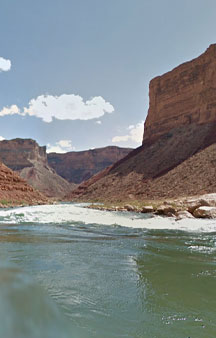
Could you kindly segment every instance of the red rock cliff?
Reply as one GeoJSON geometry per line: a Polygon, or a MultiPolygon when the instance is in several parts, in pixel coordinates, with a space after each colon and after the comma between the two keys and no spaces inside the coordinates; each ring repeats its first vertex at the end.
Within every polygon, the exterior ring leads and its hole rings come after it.
{"type": "Polygon", "coordinates": [[[129,153],[127,156],[99,174],[94,176],[89,180],[79,185],[77,189],[68,195],[67,199],[79,199],[83,201],[118,201],[168,198],[216,192],[215,180],[216,174],[216,156],[215,152],[216,146],[216,45],[211,45],[206,52],[196,59],[183,64],[166,74],[153,79],[150,84],[150,106],[145,126],[143,145],[129,153]]]}
{"type": "Polygon", "coordinates": [[[44,203],[48,202],[47,198],[40,193],[40,192],[36,190],[32,187],[28,185],[26,181],[19,177],[17,174],[0,162],[0,207],[4,207],[22,204],[37,204],[44,203]]]}
{"type": "Polygon", "coordinates": [[[48,164],[46,151],[46,147],[40,147],[34,140],[30,139],[21,139],[17,138],[12,140],[4,140],[0,142],[0,160],[7,166],[13,170],[19,173],[19,175],[35,188],[42,192],[45,195],[49,197],[60,197],[64,196],[65,192],[69,191],[73,188],[71,184],[58,175],[48,164]]]}
{"type": "Polygon", "coordinates": [[[157,77],[151,80],[149,87],[149,94],[150,102],[148,114],[145,122],[143,142],[154,141],[160,136],[168,132],[174,128],[194,123],[198,124],[202,124],[216,121],[216,44],[213,44],[199,57],[189,62],[182,64],[166,74],[157,77]]]}
{"type": "Polygon", "coordinates": [[[107,147],[77,152],[70,152],[63,154],[52,153],[48,154],[48,162],[51,167],[61,176],[70,182],[76,183],[80,183],[87,180],[95,174],[99,172],[114,163],[126,156],[132,149],[128,148],[121,148],[114,146],[109,146],[107,147]]]}

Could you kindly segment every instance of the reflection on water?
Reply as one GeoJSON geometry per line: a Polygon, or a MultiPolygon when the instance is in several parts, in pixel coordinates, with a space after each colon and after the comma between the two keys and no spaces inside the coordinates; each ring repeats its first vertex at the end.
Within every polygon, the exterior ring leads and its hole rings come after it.
{"type": "Polygon", "coordinates": [[[188,232],[182,231],[187,227],[186,223],[180,225],[181,231],[176,229],[176,221],[163,219],[161,224],[154,225],[152,219],[137,217],[129,213],[112,213],[92,211],[75,205],[62,205],[25,208],[0,212],[1,221],[0,230],[0,337],[9,338],[45,338],[49,337],[102,338],[124,337],[137,338],[165,338],[172,337],[216,338],[216,322],[215,317],[216,299],[215,295],[216,261],[216,233],[211,231],[215,226],[214,221],[188,225],[188,232]],[[175,224],[175,228],[171,231],[171,224],[175,224]],[[86,222],[77,221],[83,217],[86,222]]]}

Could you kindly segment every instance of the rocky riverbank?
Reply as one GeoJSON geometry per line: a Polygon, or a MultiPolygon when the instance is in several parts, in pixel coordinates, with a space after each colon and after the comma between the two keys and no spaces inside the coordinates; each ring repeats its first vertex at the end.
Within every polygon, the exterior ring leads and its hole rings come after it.
{"type": "Polygon", "coordinates": [[[213,194],[208,194],[196,196],[186,197],[176,199],[162,200],[153,200],[137,201],[123,202],[109,203],[108,201],[102,204],[97,204],[93,203],[86,207],[92,209],[112,211],[126,211],[140,213],[150,213],[154,215],[157,215],[169,217],[175,217],[177,221],[186,218],[216,218],[216,193],[211,193],[213,194]]]}

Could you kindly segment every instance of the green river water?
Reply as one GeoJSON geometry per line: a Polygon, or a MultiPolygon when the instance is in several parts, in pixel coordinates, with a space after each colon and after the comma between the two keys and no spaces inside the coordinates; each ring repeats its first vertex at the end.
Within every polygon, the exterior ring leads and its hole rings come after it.
{"type": "Polygon", "coordinates": [[[59,204],[61,205],[26,207],[0,211],[0,338],[94,338],[112,338],[116,337],[147,338],[216,338],[216,221],[192,220],[175,221],[171,218],[154,218],[148,215],[91,210],[75,204],[59,204]]]}

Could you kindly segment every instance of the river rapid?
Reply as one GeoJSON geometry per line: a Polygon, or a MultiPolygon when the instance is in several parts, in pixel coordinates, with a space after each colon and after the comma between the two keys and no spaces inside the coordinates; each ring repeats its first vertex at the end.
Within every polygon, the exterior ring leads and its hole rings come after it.
{"type": "Polygon", "coordinates": [[[117,338],[123,337],[140,338],[216,338],[216,221],[191,219],[176,221],[172,218],[153,217],[148,215],[125,212],[111,212],[87,209],[81,204],[61,204],[7,209],[0,209],[0,338],[117,338]]]}

